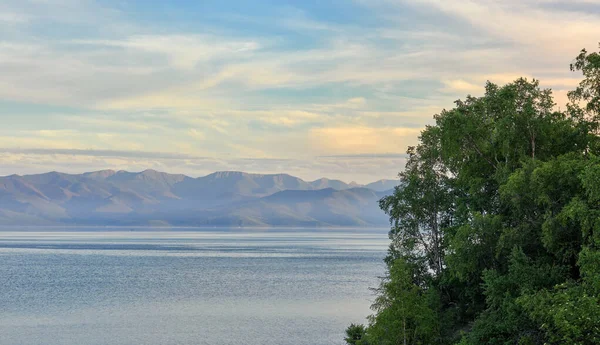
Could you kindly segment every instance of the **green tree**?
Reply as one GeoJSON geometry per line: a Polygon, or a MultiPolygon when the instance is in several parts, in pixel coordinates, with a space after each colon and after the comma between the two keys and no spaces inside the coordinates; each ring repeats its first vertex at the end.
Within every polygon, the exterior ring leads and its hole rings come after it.
{"type": "Polygon", "coordinates": [[[356,324],[352,323],[345,331],[346,335],[345,340],[346,344],[351,345],[368,345],[366,339],[366,327],[361,324],[356,324]]]}
{"type": "Polygon", "coordinates": [[[437,318],[431,304],[435,304],[435,298],[429,291],[425,291],[415,284],[415,274],[412,266],[402,259],[398,259],[391,265],[389,278],[383,281],[379,289],[379,295],[371,308],[376,312],[370,318],[370,326],[368,330],[368,341],[373,344],[429,344],[434,343],[439,339],[438,332],[437,318]]]}
{"type": "Polygon", "coordinates": [[[390,217],[392,228],[390,232],[391,246],[390,255],[387,260],[388,264],[399,258],[421,266],[422,279],[430,269],[434,275],[439,275],[443,271],[445,244],[443,240],[443,228],[450,223],[451,206],[448,191],[448,179],[446,170],[441,162],[439,130],[434,127],[428,127],[421,135],[420,139],[422,143],[416,147],[410,147],[407,151],[409,156],[405,171],[401,173],[402,188],[396,188],[394,194],[383,198],[380,202],[380,206],[390,217]]]}
{"type": "Polygon", "coordinates": [[[600,344],[600,157],[600,54],[583,50],[571,66],[571,70],[581,72],[584,80],[569,95],[570,102],[564,111],[556,111],[551,90],[541,89],[537,80],[519,79],[503,87],[487,82],[484,96],[457,101],[455,107],[435,115],[435,124],[422,131],[419,144],[408,149],[409,158],[394,194],[381,200],[380,207],[391,217],[390,246],[386,260],[388,274],[379,287],[368,326],[360,331],[361,340],[374,344],[520,344],[524,345],[561,344],[600,344]]]}
{"type": "Polygon", "coordinates": [[[576,89],[568,93],[569,98],[573,105],[581,103],[585,103],[585,110],[589,113],[598,116],[600,113],[600,53],[595,53],[588,54],[587,50],[583,49],[572,64],[570,65],[571,71],[582,71],[584,78],[576,89]]]}

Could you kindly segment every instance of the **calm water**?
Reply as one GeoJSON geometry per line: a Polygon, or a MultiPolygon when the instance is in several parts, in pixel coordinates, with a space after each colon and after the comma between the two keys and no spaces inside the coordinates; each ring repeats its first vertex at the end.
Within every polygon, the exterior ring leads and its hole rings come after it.
{"type": "Polygon", "coordinates": [[[249,232],[192,230],[182,231],[145,231],[139,228],[132,231],[61,231],[54,229],[43,231],[12,231],[5,229],[0,232],[0,344],[112,344],[175,344],[296,345],[343,344],[343,331],[350,322],[363,322],[373,297],[368,288],[377,285],[377,276],[383,273],[382,261],[387,245],[386,231],[311,232],[306,230],[286,231],[253,231],[249,232]]]}

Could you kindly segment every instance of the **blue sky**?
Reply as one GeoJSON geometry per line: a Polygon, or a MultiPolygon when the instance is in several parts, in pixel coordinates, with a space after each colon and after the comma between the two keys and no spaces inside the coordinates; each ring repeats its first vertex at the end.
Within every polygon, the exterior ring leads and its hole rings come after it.
{"type": "Polygon", "coordinates": [[[467,94],[481,95],[486,79],[503,85],[520,76],[540,78],[543,86],[553,88],[559,106],[566,102],[566,92],[577,84],[579,76],[568,71],[568,65],[581,48],[596,49],[600,40],[600,3],[595,0],[478,0],[429,0],[233,1],[3,0],[0,4],[0,146],[0,175],[34,173],[48,171],[80,172],[107,168],[134,170],[153,169],[199,176],[218,170],[239,170],[262,173],[287,172],[310,180],[324,176],[366,182],[381,178],[394,178],[403,166],[406,146],[416,144],[420,130],[432,121],[432,116],[467,94]]]}

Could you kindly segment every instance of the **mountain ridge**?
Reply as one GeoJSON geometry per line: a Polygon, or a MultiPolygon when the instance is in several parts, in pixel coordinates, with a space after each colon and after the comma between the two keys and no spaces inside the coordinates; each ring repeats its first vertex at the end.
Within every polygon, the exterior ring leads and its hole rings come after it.
{"type": "Polygon", "coordinates": [[[325,178],[309,181],[284,173],[274,174],[255,174],[237,171],[221,171],[195,178],[180,174],[171,174],[150,169],[138,172],[118,171],[108,169],[77,174],[67,174],[54,171],[42,174],[26,175],[12,175],[0,177],[0,224],[44,224],[144,225],[157,223],[179,225],[272,226],[360,226],[383,225],[387,220],[384,214],[377,208],[377,202],[382,195],[391,193],[389,180],[382,180],[366,185],[356,185],[325,178]],[[303,200],[298,199],[298,195],[303,195],[303,200]]]}

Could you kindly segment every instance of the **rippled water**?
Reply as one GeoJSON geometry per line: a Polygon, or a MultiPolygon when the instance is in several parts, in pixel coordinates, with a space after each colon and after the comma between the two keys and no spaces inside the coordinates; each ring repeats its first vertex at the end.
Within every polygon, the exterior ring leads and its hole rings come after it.
{"type": "Polygon", "coordinates": [[[0,232],[0,344],[141,344],[158,345],[175,344],[296,345],[343,344],[343,331],[350,322],[364,322],[373,296],[368,288],[375,286],[384,269],[382,261],[387,245],[387,235],[381,230],[312,232],[307,230],[281,231],[247,230],[243,232],[227,230],[146,231],[142,229],[99,231],[59,231],[55,229],[18,231],[4,230],[0,232]]]}

